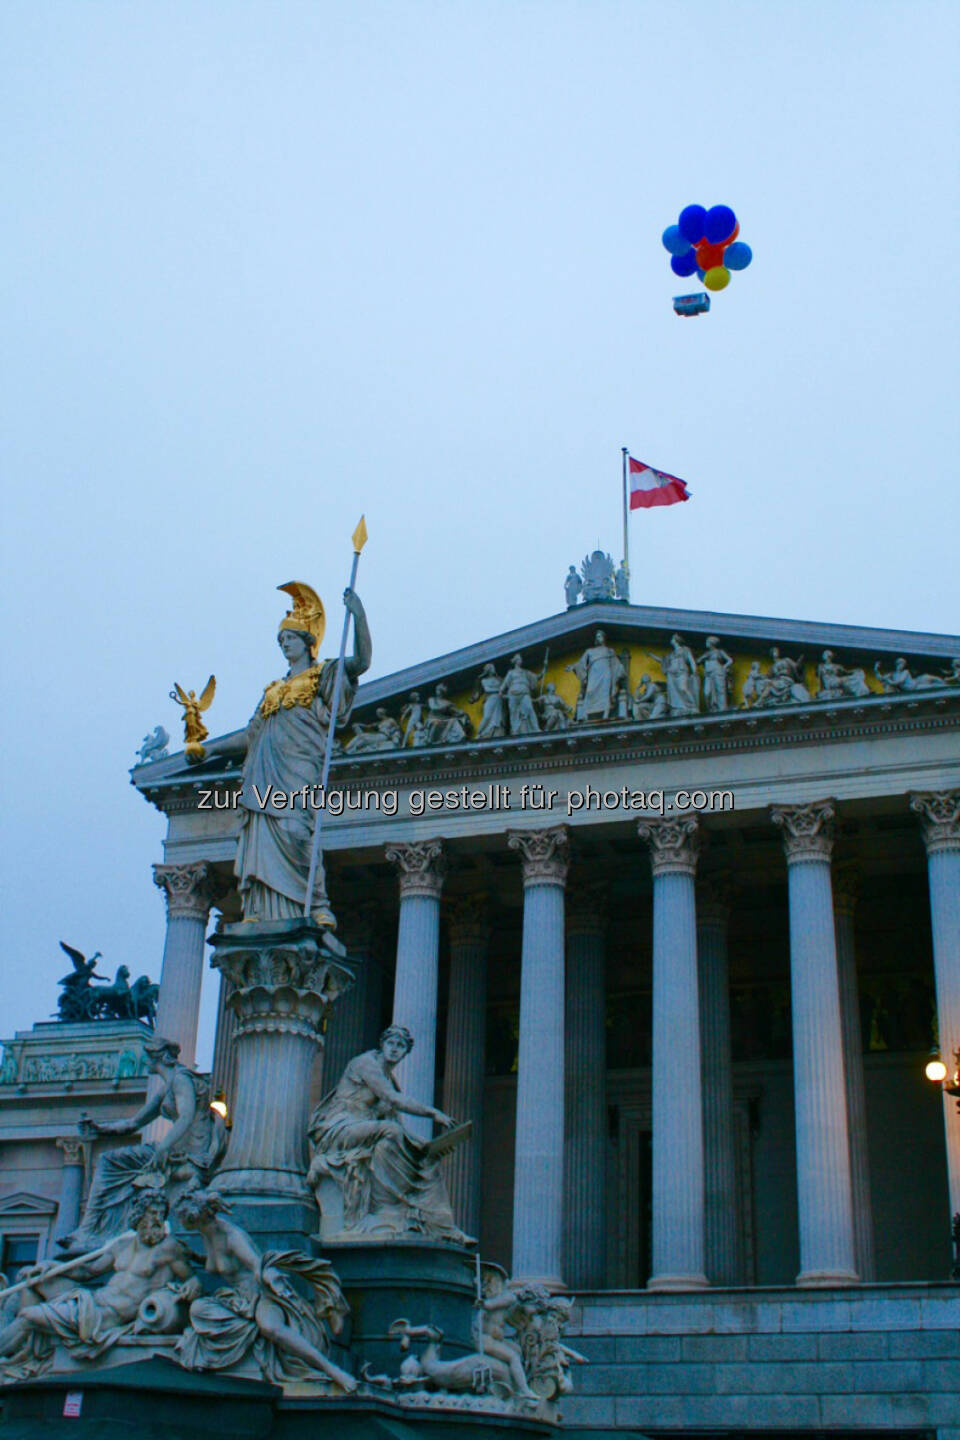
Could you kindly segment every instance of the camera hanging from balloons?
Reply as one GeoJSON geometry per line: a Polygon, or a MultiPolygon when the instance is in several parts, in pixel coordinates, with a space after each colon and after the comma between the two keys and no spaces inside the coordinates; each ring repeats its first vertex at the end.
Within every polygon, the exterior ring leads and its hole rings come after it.
{"type": "MultiPolygon", "coordinates": [[[[674,274],[683,278],[696,274],[709,291],[716,292],[724,289],[730,282],[731,272],[746,269],[753,257],[751,247],[738,239],[740,227],[733,209],[724,205],[715,205],[709,209],[695,204],[685,207],[680,213],[677,224],[669,226],[663,233],[662,242],[671,257],[670,266],[674,274]]],[[[674,297],[675,313],[686,315],[702,313],[710,308],[709,294],[674,297]]]]}

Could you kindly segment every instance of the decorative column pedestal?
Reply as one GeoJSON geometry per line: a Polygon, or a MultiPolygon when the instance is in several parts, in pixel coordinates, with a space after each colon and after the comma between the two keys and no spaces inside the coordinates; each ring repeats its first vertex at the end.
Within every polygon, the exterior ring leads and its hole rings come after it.
{"type": "Polygon", "coordinates": [[[564,892],[569,861],[567,828],[561,825],[540,831],[508,831],[508,846],[522,852],[524,899],[515,1156],[512,1270],[514,1277],[554,1287],[562,1286],[564,1141],[564,892]]]}
{"type": "Polygon", "coordinates": [[[603,1289],[606,1282],[606,1175],[607,1163],[605,905],[602,887],[573,884],[568,898],[566,918],[565,1075],[565,1222],[564,1277],[572,1290],[603,1289]]]}
{"type": "MultiPolygon", "coordinates": [[[[960,790],[918,793],[911,796],[911,809],[920,816],[928,858],[928,872],[940,1053],[949,1075],[953,1075],[956,1064],[956,1052],[960,1047],[960,790]]],[[[951,1217],[960,1213],[960,1117],[956,1098],[945,1093],[943,1097],[950,1212],[951,1217]]]]}
{"type": "Polygon", "coordinates": [[[305,1182],[310,1075],[317,1048],[322,1045],[322,1025],[338,995],[352,983],[354,973],[346,964],[333,958],[323,943],[324,931],[306,919],[228,924],[210,938],[215,950],[212,965],[231,983],[228,1003],[236,1017],[236,1100],[228,1152],[211,1186],[232,1198],[239,1222],[264,1243],[285,1243],[316,1230],[316,1210],[305,1182]]]}
{"type": "Polygon", "coordinates": [[[711,1285],[727,1287],[744,1284],[736,1162],[732,1070],[728,951],[728,931],[730,912],[730,884],[716,879],[706,882],[697,898],[697,930],[702,1068],[705,1175],[705,1239],[706,1273],[711,1285]]]}
{"type": "MultiPolygon", "coordinates": [[[[445,872],[444,847],[441,839],[387,847],[386,858],[399,869],[400,910],[392,1023],[408,1028],[414,1039],[414,1048],[402,1063],[397,1079],[406,1095],[431,1107],[435,1102],[436,1028],[437,1024],[440,899],[445,872]]],[[[406,1116],[405,1125],[413,1133],[427,1140],[433,1136],[433,1122],[428,1117],[406,1116]]]]}
{"type": "Polygon", "coordinates": [[[835,807],[830,801],[798,806],[770,808],[772,822],[782,830],[788,869],[790,950],[800,1261],[799,1286],[829,1286],[856,1283],[855,1253],[847,1101],[831,876],[835,807]]]}
{"type": "Polygon", "coordinates": [[[459,1121],[471,1120],[474,1128],[470,1139],[453,1151],[445,1163],[445,1175],[453,1213],[462,1231],[476,1238],[480,1233],[482,1131],[485,1065],[487,953],[490,929],[486,897],[473,895],[458,898],[452,908],[449,927],[450,949],[450,980],[447,1016],[443,1110],[459,1121]]]}
{"type": "Polygon", "coordinates": [[[699,850],[698,821],[692,819],[639,821],[638,834],[650,846],[653,875],[653,1042],[652,1089],[653,1143],[653,1222],[651,1290],[682,1291],[706,1288],[705,1255],[704,1158],[697,950],[695,875],[699,850]]]}

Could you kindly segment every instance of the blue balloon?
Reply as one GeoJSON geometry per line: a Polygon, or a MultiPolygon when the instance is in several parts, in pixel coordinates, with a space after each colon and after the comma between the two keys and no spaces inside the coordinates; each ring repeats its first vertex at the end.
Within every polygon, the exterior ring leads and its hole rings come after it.
{"type": "Polygon", "coordinates": [[[718,244],[728,239],[734,230],[737,222],[735,214],[729,206],[717,205],[710,208],[705,217],[704,233],[708,242],[718,244]]]}
{"type": "Polygon", "coordinates": [[[702,268],[697,267],[696,271],[698,278],[701,282],[705,279],[706,272],[702,268]]]}
{"type": "Polygon", "coordinates": [[[723,263],[728,269],[736,271],[744,270],[750,264],[753,257],[751,248],[745,243],[738,240],[730,244],[725,250],[723,263]]]}
{"type": "Polygon", "coordinates": [[[671,257],[670,266],[674,274],[681,277],[687,277],[693,274],[697,269],[696,252],[690,248],[684,255],[675,255],[671,257]]]}
{"type": "Polygon", "coordinates": [[[707,213],[704,207],[699,205],[689,205],[679,215],[678,228],[682,236],[692,245],[698,244],[704,238],[704,225],[707,213]]]}
{"type": "Polygon", "coordinates": [[[685,239],[676,225],[670,225],[663,233],[662,242],[667,251],[674,256],[684,255],[691,250],[691,242],[685,239]]]}

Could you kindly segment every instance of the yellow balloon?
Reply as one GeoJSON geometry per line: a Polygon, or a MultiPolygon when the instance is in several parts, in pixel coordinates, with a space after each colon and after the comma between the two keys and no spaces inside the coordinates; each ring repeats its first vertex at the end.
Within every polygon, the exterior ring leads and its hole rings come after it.
{"type": "Polygon", "coordinates": [[[716,266],[706,271],[703,282],[710,291],[720,291],[728,285],[730,280],[730,272],[725,266],[716,266]]]}

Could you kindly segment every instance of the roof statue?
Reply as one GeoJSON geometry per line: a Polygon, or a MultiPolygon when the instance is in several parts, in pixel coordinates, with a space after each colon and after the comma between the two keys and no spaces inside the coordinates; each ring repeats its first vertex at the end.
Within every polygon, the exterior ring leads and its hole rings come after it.
{"type": "Polygon", "coordinates": [[[96,974],[95,967],[101,953],[97,951],[89,960],[81,952],[61,941],[60,948],[70,957],[73,969],[58,982],[62,988],[58,1001],[58,1020],[68,1023],[81,1023],[100,1020],[144,1020],[150,1027],[154,1024],[159,987],[146,976],[141,976],[131,985],[129,981],[130,969],[121,964],[112,983],[95,986],[90,981],[105,978],[96,974]]]}

